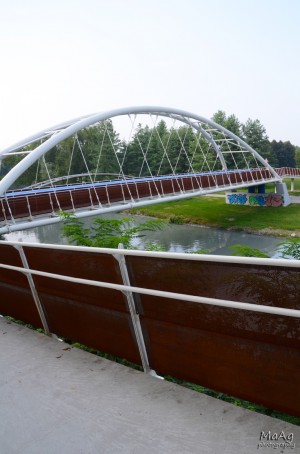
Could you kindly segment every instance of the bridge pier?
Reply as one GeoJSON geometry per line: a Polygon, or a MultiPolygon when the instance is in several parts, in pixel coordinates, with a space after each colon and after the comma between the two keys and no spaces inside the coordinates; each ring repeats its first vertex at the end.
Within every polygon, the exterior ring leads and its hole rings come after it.
{"type": "Polygon", "coordinates": [[[275,193],[265,193],[265,184],[262,184],[248,187],[248,193],[242,192],[235,192],[231,191],[226,193],[226,203],[233,205],[241,205],[262,206],[273,207],[288,206],[291,202],[288,192],[287,188],[286,183],[280,182],[275,182],[275,193]]]}
{"type": "Polygon", "coordinates": [[[265,189],[265,184],[259,184],[261,185],[253,186],[248,187],[248,193],[257,193],[264,194],[266,192],[265,189]]]}
{"type": "Polygon", "coordinates": [[[283,206],[288,206],[291,202],[287,187],[286,183],[280,182],[276,182],[275,185],[275,193],[283,197],[284,202],[283,206]]]}

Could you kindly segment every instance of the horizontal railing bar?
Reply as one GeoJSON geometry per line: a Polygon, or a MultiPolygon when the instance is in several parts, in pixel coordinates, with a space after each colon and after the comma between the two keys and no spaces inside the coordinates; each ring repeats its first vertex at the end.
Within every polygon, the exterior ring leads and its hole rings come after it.
{"type": "Polygon", "coordinates": [[[238,309],[257,312],[267,313],[275,315],[287,316],[296,318],[300,318],[300,310],[274,307],[263,305],[259,305],[219,299],[177,293],[132,286],[111,283],[72,277],[63,275],[18,267],[10,265],[0,264],[0,268],[37,276],[45,277],[58,280],[103,288],[120,291],[123,293],[129,292],[147,295],[173,299],[209,305],[238,309]]]}
{"type": "MultiPolygon", "coordinates": [[[[171,259],[199,261],[200,262],[212,262],[237,264],[281,267],[290,268],[300,268],[300,260],[293,259],[248,257],[233,256],[213,255],[206,254],[184,253],[153,251],[149,251],[129,249],[117,249],[117,253],[126,256],[149,257],[171,259]]],[[[89,252],[101,254],[107,254],[112,255],[116,254],[116,249],[110,248],[102,248],[82,246],[63,245],[40,243],[36,243],[22,242],[22,246],[35,248],[84,252],[89,252]]],[[[21,244],[18,242],[1,240],[0,244],[15,246],[21,244]]]]}

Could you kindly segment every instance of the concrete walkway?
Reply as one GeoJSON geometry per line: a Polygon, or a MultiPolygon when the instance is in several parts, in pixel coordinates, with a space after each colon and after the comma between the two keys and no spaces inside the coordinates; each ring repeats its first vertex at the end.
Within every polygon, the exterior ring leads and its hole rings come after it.
{"type": "Polygon", "coordinates": [[[300,202],[300,197],[298,196],[294,196],[290,195],[290,197],[291,203],[295,204],[299,204],[300,202]]]}
{"type": "MultiPolygon", "coordinates": [[[[106,454],[131,453],[188,454],[199,453],[208,454],[257,453],[261,431],[279,434],[283,431],[287,435],[292,433],[296,448],[291,452],[300,452],[300,428],[290,424],[245,410],[165,381],[160,380],[77,349],[33,331],[0,318],[0,454],[106,454]]],[[[263,453],[272,452],[273,448],[259,448],[263,453]]],[[[279,449],[275,452],[286,452],[290,449],[279,449]]]]}

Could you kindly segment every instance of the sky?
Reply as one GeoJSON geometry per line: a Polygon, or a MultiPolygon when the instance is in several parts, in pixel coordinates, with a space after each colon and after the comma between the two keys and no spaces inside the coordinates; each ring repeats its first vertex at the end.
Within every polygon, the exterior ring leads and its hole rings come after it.
{"type": "Polygon", "coordinates": [[[153,105],[178,108],[209,118],[220,109],[228,115],[235,114],[243,124],[248,118],[257,119],[263,124],[270,140],[290,141],[293,145],[300,145],[299,109],[300,105],[300,0],[53,0],[46,2],[39,0],[11,0],[1,5],[0,26],[0,149],[47,127],[84,115],[128,106],[153,105]]]}

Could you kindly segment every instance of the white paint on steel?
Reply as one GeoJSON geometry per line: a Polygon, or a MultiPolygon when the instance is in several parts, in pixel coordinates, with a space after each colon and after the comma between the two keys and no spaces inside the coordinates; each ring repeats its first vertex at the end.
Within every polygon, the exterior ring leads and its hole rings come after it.
{"type": "MultiPolygon", "coordinates": [[[[135,303],[132,291],[125,292],[125,293],[134,331],[143,367],[145,373],[150,373],[151,369],[149,363],[149,361],[140,320],[139,315],[136,311],[135,303]]],[[[129,276],[127,268],[125,256],[122,254],[113,254],[114,258],[118,261],[122,278],[123,284],[131,287],[129,276]]]]}
{"type": "Polygon", "coordinates": [[[0,264],[0,268],[19,272],[26,275],[46,277],[47,278],[86,285],[115,290],[119,291],[125,294],[129,292],[165,298],[192,302],[202,304],[231,308],[264,313],[283,316],[287,316],[296,318],[300,318],[300,310],[291,309],[261,305],[211,298],[191,295],[180,293],[149,289],[138,287],[111,283],[78,278],[30,269],[26,269],[10,265],[0,264]]]}
{"type": "MultiPolygon", "coordinates": [[[[28,282],[34,301],[41,320],[46,335],[50,336],[50,332],[47,321],[44,311],[43,306],[41,302],[31,273],[27,273],[26,277],[27,277],[28,282]]],[[[14,247],[18,250],[22,263],[22,264],[25,269],[30,269],[25,253],[23,248],[20,244],[15,245],[14,247]]]]}
{"type": "MultiPolygon", "coordinates": [[[[56,128],[52,136],[36,148],[14,167],[0,182],[0,195],[3,195],[18,178],[35,162],[48,151],[65,139],[71,136],[83,128],[90,126],[100,121],[104,121],[119,116],[134,114],[154,114],[173,118],[175,114],[177,119],[186,123],[187,119],[192,119],[206,124],[230,137],[248,151],[260,162],[266,167],[277,181],[281,181],[281,177],[276,172],[258,153],[245,142],[233,133],[209,119],[183,110],[173,108],[154,106],[143,106],[141,107],[128,107],[95,114],[65,123],[56,128]]],[[[19,143],[21,147],[40,138],[49,136],[52,131],[44,130],[41,136],[36,135],[31,137],[29,142],[24,141],[19,143]]],[[[1,151],[1,155],[11,151],[16,151],[16,145],[1,151]]]]}
{"type": "MultiPolygon", "coordinates": [[[[167,252],[153,251],[135,250],[127,249],[101,248],[81,246],[63,245],[40,243],[21,242],[23,247],[57,250],[78,251],[93,253],[113,255],[117,253],[126,256],[151,257],[176,259],[180,260],[205,261],[248,265],[273,266],[279,266],[287,268],[300,268],[300,260],[288,259],[279,259],[250,257],[230,256],[199,254],[187,253],[167,252]]],[[[20,242],[12,241],[6,241],[0,240],[0,245],[20,245],[20,242]]]]}

